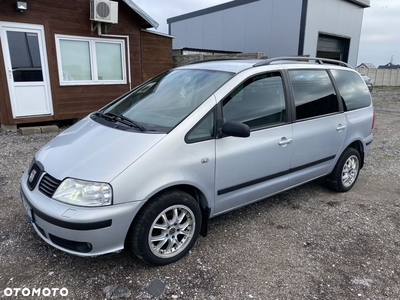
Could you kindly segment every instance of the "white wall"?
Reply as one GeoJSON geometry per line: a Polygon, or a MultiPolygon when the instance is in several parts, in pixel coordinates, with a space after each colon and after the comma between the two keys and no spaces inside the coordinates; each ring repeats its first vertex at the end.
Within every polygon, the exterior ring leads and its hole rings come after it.
{"type": "Polygon", "coordinates": [[[308,0],[308,6],[304,46],[304,54],[316,57],[318,36],[319,32],[328,33],[335,35],[340,35],[351,38],[348,63],[355,67],[357,63],[357,60],[361,30],[364,8],[358,5],[342,0],[308,0]]]}
{"type": "Polygon", "coordinates": [[[375,69],[357,68],[357,71],[361,74],[363,74],[369,76],[372,80],[374,84],[374,86],[400,86],[400,70],[394,69],[375,69]]]}

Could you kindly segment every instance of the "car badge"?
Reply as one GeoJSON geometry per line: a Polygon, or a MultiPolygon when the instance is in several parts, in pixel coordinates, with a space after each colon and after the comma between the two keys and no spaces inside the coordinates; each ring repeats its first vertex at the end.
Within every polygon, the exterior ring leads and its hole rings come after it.
{"type": "Polygon", "coordinates": [[[30,174],[29,179],[28,179],[30,183],[32,183],[37,173],[38,172],[34,169],[33,169],[30,174]]]}

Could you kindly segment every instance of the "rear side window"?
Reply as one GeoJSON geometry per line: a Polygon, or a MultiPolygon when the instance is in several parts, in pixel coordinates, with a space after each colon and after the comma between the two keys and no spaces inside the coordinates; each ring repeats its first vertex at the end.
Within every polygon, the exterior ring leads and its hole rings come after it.
{"type": "Polygon", "coordinates": [[[339,90],[339,92],[343,100],[345,109],[348,111],[370,106],[371,102],[370,94],[365,83],[361,77],[356,73],[351,71],[343,70],[330,70],[334,78],[339,90]]]}
{"type": "Polygon", "coordinates": [[[325,70],[291,70],[289,73],[293,88],[296,108],[296,119],[299,120],[317,117],[338,112],[339,110],[338,99],[331,81],[328,74],[325,70]]]}

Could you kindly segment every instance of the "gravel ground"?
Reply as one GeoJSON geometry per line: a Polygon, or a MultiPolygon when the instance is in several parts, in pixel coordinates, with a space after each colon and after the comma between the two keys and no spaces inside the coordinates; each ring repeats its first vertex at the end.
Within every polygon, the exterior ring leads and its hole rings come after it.
{"type": "Polygon", "coordinates": [[[189,255],[176,263],[162,267],[149,267],[126,251],[110,257],[92,258],[82,258],[66,254],[48,245],[40,239],[30,224],[22,208],[19,193],[19,181],[22,172],[29,164],[35,152],[55,135],[47,134],[24,136],[7,132],[0,133],[0,202],[3,208],[0,212],[0,299],[26,299],[31,297],[17,296],[7,296],[10,290],[15,288],[68,289],[68,296],[61,297],[59,292],[55,298],[66,299],[314,299],[400,299],[400,236],[400,89],[374,89],[373,95],[377,116],[373,148],[354,188],[348,193],[339,194],[332,192],[325,187],[320,179],[285,193],[211,220],[207,238],[200,237],[189,255]]]}

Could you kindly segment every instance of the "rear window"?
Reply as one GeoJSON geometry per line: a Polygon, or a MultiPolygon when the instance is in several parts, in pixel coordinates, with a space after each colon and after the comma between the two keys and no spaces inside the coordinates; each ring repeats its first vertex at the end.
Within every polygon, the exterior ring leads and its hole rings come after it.
{"type": "Polygon", "coordinates": [[[362,78],[356,73],[351,71],[343,70],[330,70],[333,76],[339,89],[340,94],[343,100],[345,110],[349,111],[362,108],[367,107],[371,105],[371,99],[370,94],[366,85],[362,78]]]}
{"type": "Polygon", "coordinates": [[[318,117],[330,114],[337,113],[339,110],[338,99],[331,81],[326,70],[291,70],[289,73],[293,88],[296,108],[296,120],[300,120],[318,117]]]}

